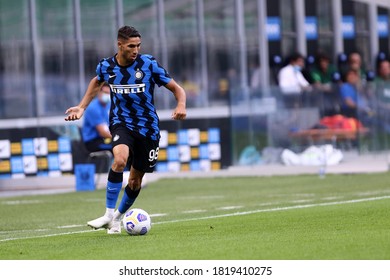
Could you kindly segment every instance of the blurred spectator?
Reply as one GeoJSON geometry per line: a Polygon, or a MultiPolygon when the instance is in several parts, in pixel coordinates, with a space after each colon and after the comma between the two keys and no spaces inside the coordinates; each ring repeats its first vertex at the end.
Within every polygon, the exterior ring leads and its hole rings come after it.
{"type": "Polygon", "coordinates": [[[351,69],[357,72],[360,78],[360,83],[364,83],[366,80],[366,76],[364,68],[362,64],[362,59],[360,53],[356,51],[349,53],[347,64],[347,69],[345,70],[349,70],[351,69]]]}
{"type": "Polygon", "coordinates": [[[388,60],[387,55],[383,52],[379,52],[376,58],[375,65],[375,67],[377,71],[376,73],[378,74],[380,72],[378,71],[380,66],[379,64],[383,61],[388,60]]]}
{"type": "Polygon", "coordinates": [[[229,80],[227,78],[223,77],[224,78],[220,78],[218,82],[218,92],[217,99],[228,99],[229,91],[229,80]]]}
{"type": "Polygon", "coordinates": [[[305,61],[303,56],[299,53],[295,53],[290,56],[289,62],[286,66],[282,68],[278,74],[278,83],[281,90],[283,94],[284,101],[287,108],[296,107],[302,106],[303,102],[302,102],[306,96],[303,94],[311,91],[311,87],[308,81],[303,77],[302,70],[305,66],[305,61]]]}
{"type": "Polygon", "coordinates": [[[200,103],[199,92],[200,90],[198,84],[197,84],[189,79],[185,76],[182,82],[182,86],[184,89],[187,95],[187,105],[190,107],[199,107],[200,103]]]}
{"type": "Polygon", "coordinates": [[[112,151],[111,139],[112,137],[108,127],[109,121],[110,99],[110,88],[108,84],[104,84],[98,94],[95,98],[90,104],[85,111],[83,118],[82,137],[86,147],[89,152],[93,152],[105,150],[112,151]]]}
{"type": "Polygon", "coordinates": [[[315,62],[315,64],[311,72],[311,76],[313,81],[313,86],[317,89],[323,92],[329,92],[332,90],[331,85],[333,78],[334,73],[337,72],[335,66],[330,63],[330,59],[327,55],[323,53],[319,53],[316,57],[315,62]]]}
{"type": "Polygon", "coordinates": [[[390,83],[390,64],[389,60],[383,60],[378,63],[377,72],[377,74],[374,81],[376,82],[374,83],[390,83]]]}
{"type": "Polygon", "coordinates": [[[242,99],[243,97],[242,90],[240,86],[240,83],[239,78],[237,72],[235,68],[229,68],[226,73],[226,76],[219,79],[219,87],[218,89],[219,99],[224,99],[228,102],[236,102],[242,99]]]}
{"type": "Polygon", "coordinates": [[[373,85],[374,85],[374,89],[376,100],[376,109],[380,119],[385,125],[390,127],[390,68],[390,64],[389,60],[385,60],[379,61],[377,65],[377,73],[373,85]]]}
{"type": "Polygon", "coordinates": [[[361,87],[359,87],[360,81],[360,77],[357,71],[353,69],[346,70],[344,77],[344,81],[340,88],[341,106],[341,114],[347,117],[351,117],[360,120],[363,124],[367,124],[370,118],[373,114],[372,109],[368,105],[366,97],[364,96],[364,92],[361,91],[361,87]]]}
{"type": "Polygon", "coordinates": [[[328,55],[320,52],[316,56],[314,65],[310,73],[312,80],[312,84],[317,96],[317,103],[319,107],[322,116],[329,116],[334,115],[339,113],[340,109],[340,100],[338,92],[333,82],[335,73],[337,73],[336,67],[330,63],[330,59],[328,55]]]}

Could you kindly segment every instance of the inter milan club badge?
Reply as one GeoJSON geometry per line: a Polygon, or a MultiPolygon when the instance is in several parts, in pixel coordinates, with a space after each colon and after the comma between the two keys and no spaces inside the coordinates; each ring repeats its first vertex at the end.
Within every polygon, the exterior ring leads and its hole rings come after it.
{"type": "Polygon", "coordinates": [[[138,68],[137,71],[135,73],[135,78],[138,80],[142,79],[143,75],[142,70],[141,72],[138,68]]]}

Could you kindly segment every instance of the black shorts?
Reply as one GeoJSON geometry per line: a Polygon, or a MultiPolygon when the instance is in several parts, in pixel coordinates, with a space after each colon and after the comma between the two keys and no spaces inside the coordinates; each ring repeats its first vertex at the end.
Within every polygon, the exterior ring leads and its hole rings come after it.
{"type": "Polygon", "coordinates": [[[126,127],[122,125],[114,125],[110,130],[111,132],[113,149],[116,145],[123,144],[129,147],[130,153],[128,161],[136,170],[149,173],[153,172],[155,167],[157,163],[158,154],[159,150],[159,140],[154,140],[150,139],[131,131],[126,127]]]}

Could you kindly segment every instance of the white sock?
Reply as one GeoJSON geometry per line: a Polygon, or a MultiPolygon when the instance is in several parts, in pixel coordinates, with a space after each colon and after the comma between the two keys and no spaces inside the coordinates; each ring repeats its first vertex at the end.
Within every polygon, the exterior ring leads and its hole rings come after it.
{"type": "Polygon", "coordinates": [[[119,212],[119,210],[116,210],[114,214],[113,215],[113,219],[116,220],[121,220],[124,214],[119,212]]]}
{"type": "Polygon", "coordinates": [[[106,208],[106,211],[105,216],[112,217],[113,217],[115,209],[113,208],[106,208]]]}

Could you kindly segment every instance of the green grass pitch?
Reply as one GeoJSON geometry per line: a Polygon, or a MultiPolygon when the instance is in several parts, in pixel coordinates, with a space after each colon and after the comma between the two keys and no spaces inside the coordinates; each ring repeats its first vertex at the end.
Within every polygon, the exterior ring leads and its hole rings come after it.
{"type": "Polygon", "coordinates": [[[105,207],[105,192],[101,190],[90,192],[75,192],[63,194],[0,198],[0,259],[7,260],[196,260],[390,260],[390,173],[345,175],[328,175],[323,180],[313,175],[262,177],[237,177],[182,179],[164,179],[150,184],[142,190],[133,207],[145,209],[152,217],[152,229],[146,236],[129,236],[124,231],[119,235],[108,235],[105,230],[93,230],[86,227],[86,222],[103,214],[105,207]]]}

